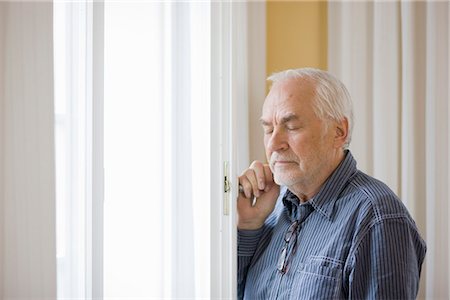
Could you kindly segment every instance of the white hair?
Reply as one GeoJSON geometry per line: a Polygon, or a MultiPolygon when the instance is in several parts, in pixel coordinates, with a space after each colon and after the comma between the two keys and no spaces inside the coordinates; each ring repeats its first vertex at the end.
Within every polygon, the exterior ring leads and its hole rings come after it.
{"type": "Polygon", "coordinates": [[[353,114],[352,101],[349,93],[347,89],[341,81],[331,74],[322,70],[311,68],[302,68],[300,69],[291,69],[275,73],[268,77],[267,79],[273,83],[284,81],[290,79],[311,79],[315,84],[315,91],[316,95],[314,103],[314,110],[317,116],[318,117],[324,120],[329,120],[342,121],[345,117],[348,120],[349,130],[347,138],[343,147],[347,149],[350,143],[353,129],[353,114]]]}

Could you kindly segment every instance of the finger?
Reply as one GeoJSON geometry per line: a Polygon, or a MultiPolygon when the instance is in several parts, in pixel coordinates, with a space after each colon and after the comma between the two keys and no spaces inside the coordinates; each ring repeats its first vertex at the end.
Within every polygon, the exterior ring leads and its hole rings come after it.
{"type": "Polygon", "coordinates": [[[252,185],[248,179],[245,175],[241,175],[243,176],[239,177],[239,185],[242,186],[242,193],[245,197],[246,198],[251,198],[253,189],[252,185]]]}
{"type": "Polygon", "coordinates": [[[252,194],[257,197],[261,196],[260,195],[260,191],[258,187],[258,182],[256,174],[254,170],[255,169],[247,169],[247,170],[244,175],[248,181],[251,185],[252,194]]]}
{"type": "Polygon", "coordinates": [[[266,181],[266,177],[264,169],[264,165],[261,162],[255,161],[251,164],[250,168],[254,170],[257,182],[257,186],[260,191],[264,190],[266,181]]]}
{"type": "Polygon", "coordinates": [[[265,176],[265,180],[266,184],[264,190],[266,193],[274,183],[273,174],[271,170],[269,165],[267,164],[265,164],[263,168],[263,169],[265,176]]]}

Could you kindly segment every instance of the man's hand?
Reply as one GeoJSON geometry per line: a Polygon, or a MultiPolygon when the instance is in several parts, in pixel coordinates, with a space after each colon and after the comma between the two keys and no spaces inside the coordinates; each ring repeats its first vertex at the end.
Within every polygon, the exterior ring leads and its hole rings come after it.
{"type": "Polygon", "coordinates": [[[245,170],[239,178],[239,183],[242,187],[243,191],[239,193],[237,202],[238,220],[238,229],[253,230],[258,229],[262,227],[266,219],[274,209],[281,188],[273,182],[273,175],[268,165],[265,165],[258,161],[254,161],[247,170],[245,170]],[[254,196],[257,198],[256,205],[252,207],[252,200],[254,196]]]}

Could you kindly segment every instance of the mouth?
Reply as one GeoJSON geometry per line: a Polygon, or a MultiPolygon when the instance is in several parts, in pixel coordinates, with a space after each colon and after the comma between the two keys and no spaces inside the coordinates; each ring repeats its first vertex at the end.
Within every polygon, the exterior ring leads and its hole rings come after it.
{"type": "Polygon", "coordinates": [[[296,162],[292,161],[288,161],[278,160],[280,161],[275,161],[273,164],[274,167],[279,166],[281,167],[286,166],[293,164],[296,164],[296,162]]]}

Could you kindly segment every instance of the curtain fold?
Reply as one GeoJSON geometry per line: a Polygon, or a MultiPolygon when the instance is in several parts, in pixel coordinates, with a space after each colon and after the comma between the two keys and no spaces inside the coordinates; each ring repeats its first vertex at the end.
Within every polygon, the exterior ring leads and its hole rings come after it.
{"type": "Polygon", "coordinates": [[[169,234],[176,237],[173,243],[172,270],[172,279],[171,296],[175,298],[188,297],[195,297],[195,273],[196,261],[194,253],[195,230],[193,217],[194,211],[193,187],[194,163],[192,159],[195,146],[192,142],[193,133],[192,122],[194,117],[192,92],[194,88],[193,83],[198,78],[192,76],[194,65],[190,56],[194,55],[192,43],[191,5],[190,3],[174,3],[170,7],[172,31],[165,34],[171,39],[172,56],[169,63],[162,67],[171,68],[171,77],[167,83],[172,89],[172,97],[163,99],[172,103],[170,118],[172,122],[173,130],[170,135],[172,140],[172,150],[168,153],[172,153],[171,162],[175,168],[171,180],[173,198],[165,201],[172,201],[173,214],[171,218],[173,231],[169,234]],[[175,249],[184,249],[179,252],[175,249]],[[179,51],[173,49],[184,49],[179,51]]]}
{"type": "Polygon", "coordinates": [[[377,4],[373,6],[373,44],[372,57],[373,61],[372,86],[377,88],[372,89],[372,113],[374,117],[371,124],[373,132],[373,174],[384,181],[389,182],[392,189],[396,191],[400,190],[400,165],[399,161],[400,155],[400,131],[397,125],[397,121],[400,117],[401,103],[396,99],[400,99],[400,69],[399,71],[400,46],[397,42],[400,37],[400,23],[398,22],[399,6],[394,2],[386,2],[377,4]],[[388,111],[385,107],[389,107],[388,111]]]}
{"type": "Polygon", "coordinates": [[[4,37],[5,27],[5,17],[6,5],[4,2],[0,2],[0,217],[2,221],[0,221],[0,299],[3,299],[3,283],[4,279],[3,270],[4,269],[3,264],[4,239],[4,229],[3,221],[4,211],[3,207],[4,197],[4,163],[3,165],[4,157],[4,135],[3,131],[4,126],[3,122],[4,118],[4,108],[3,110],[4,102],[4,63],[5,41],[4,37]]]}
{"type": "Polygon", "coordinates": [[[425,220],[427,241],[429,246],[427,256],[427,298],[450,298],[450,263],[449,258],[450,248],[449,227],[450,206],[448,202],[450,194],[449,158],[450,154],[450,126],[449,122],[450,110],[449,100],[450,96],[450,61],[449,57],[450,49],[450,26],[449,22],[450,14],[450,4],[445,2],[427,4],[425,15],[426,25],[424,31],[426,38],[426,44],[424,48],[426,65],[425,98],[425,152],[426,162],[424,172],[426,182],[424,207],[426,211],[425,220]]]}
{"type": "Polygon", "coordinates": [[[449,27],[450,7],[449,2],[329,2],[329,70],[341,78],[348,87],[353,98],[355,111],[355,128],[351,148],[358,160],[360,169],[386,182],[401,198],[414,218],[429,247],[422,275],[418,299],[448,299],[450,295],[448,284],[450,277],[449,251],[450,239],[449,204],[450,192],[448,187],[450,182],[449,169],[449,115],[449,57],[450,31],[449,27]]]}
{"type": "Polygon", "coordinates": [[[52,3],[7,2],[0,5],[2,27],[0,59],[2,85],[1,104],[4,113],[1,118],[3,133],[1,158],[3,163],[3,186],[1,190],[3,234],[1,238],[2,278],[2,298],[7,299],[56,299],[56,267],[54,158],[53,96],[52,3]]]}

